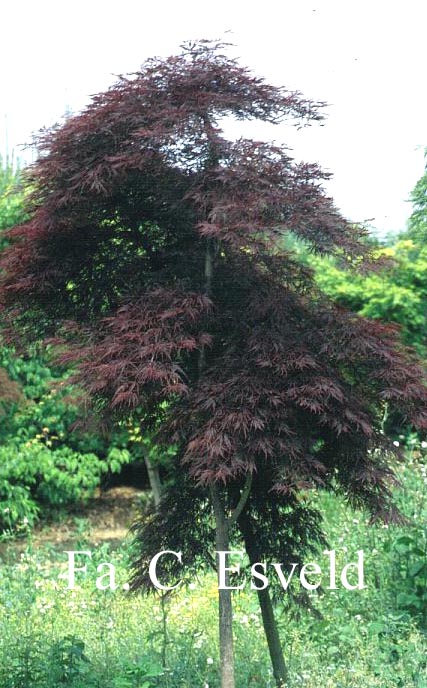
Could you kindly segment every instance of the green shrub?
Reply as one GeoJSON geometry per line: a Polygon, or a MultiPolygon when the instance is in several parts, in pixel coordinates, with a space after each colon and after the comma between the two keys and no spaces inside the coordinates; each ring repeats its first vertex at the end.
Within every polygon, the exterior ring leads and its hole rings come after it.
{"type": "Polygon", "coordinates": [[[427,249],[422,244],[418,245],[411,240],[399,240],[393,246],[380,248],[377,254],[392,261],[391,266],[378,272],[364,275],[343,270],[332,260],[321,258],[312,258],[311,262],[316,271],[316,280],[321,290],[343,306],[365,317],[396,323],[401,326],[402,338],[405,343],[414,347],[424,356],[427,352],[426,346],[427,338],[427,314],[425,308],[427,297],[427,249]]]}
{"type": "Polygon", "coordinates": [[[0,530],[7,531],[33,525],[41,509],[57,508],[86,498],[93,494],[101,479],[101,475],[107,471],[118,472],[123,464],[129,460],[129,454],[126,450],[112,449],[104,460],[92,453],[81,454],[65,446],[54,450],[37,440],[33,440],[20,445],[9,444],[0,447],[0,530]]]}

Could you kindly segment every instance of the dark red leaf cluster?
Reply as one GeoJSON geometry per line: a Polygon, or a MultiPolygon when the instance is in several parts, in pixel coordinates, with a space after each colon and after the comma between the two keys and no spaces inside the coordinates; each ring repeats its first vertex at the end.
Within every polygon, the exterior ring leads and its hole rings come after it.
{"type": "Polygon", "coordinates": [[[329,177],[317,165],[295,164],[284,147],[240,139],[236,143],[221,147],[221,154],[226,163],[212,169],[209,179],[205,175],[189,195],[204,212],[205,218],[198,227],[202,236],[230,243],[237,247],[246,246],[261,235],[270,242],[287,231],[292,231],[301,238],[310,242],[314,249],[324,253],[333,252],[338,248],[351,255],[364,255],[367,251],[360,241],[365,232],[349,225],[335,208],[331,199],[326,197],[320,183],[329,177]]]}
{"type": "Polygon", "coordinates": [[[101,320],[95,333],[78,328],[73,331],[73,337],[80,336],[81,346],[76,345],[58,357],[58,362],[78,364],[78,371],[73,378],[74,382],[82,384],[92,396],[99,396],[107,398],[112,408],[133,409],[142,405],[188,393],[188,377],[185,366],[188,356],[212,344],[210,335],[200,330],[200,320],[207,316],[211,307],[211,300],[201,294],[187,293],[159,288],[141,296],[136,302],[121,306],[115,315],[101,320]]]}
{"type": "Polygon", "coordinates": [[[399,345],[395,328],[354,316],[325,302],[319,297],[311,302],[283,289],[277,290],[264,274],[253,286],[253,293],[247,292],[244,309],[241,302],[228,304],[233,313],[227,320],[234,322],[233,337],[219,359],[211,361],[211,367],[173,411],[164,434],[184,447],[183,460],[192,476],[201,483],[216,481],[236,482],[249,471],[257,472],[270,489],[284,494],[315,486],[326,486],[336,479],[358,504],[368,504],[373,514],[384,510],[389,495],[388,484],[392,476],[385,460],[393,451],[393,445],[381,432],[382,400],[397,402],[400,413],[408,424],[423,429],[427,428],[427,397],[426,374],[408,350],[399,345]]]}

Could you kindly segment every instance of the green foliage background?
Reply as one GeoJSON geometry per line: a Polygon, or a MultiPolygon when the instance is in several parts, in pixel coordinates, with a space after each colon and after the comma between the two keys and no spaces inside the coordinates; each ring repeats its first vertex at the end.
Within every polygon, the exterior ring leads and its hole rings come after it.
{"type": "Polygon", "coordinates": [[[25,194],[22,177],[19,167],[14,166],[13,161],[5,160],[0,155],[0,231],[19,224],[27,218],[24,208],[24,204],[25,194]]]}
{"type": "Polygon", "coordinates": [[[344,307],[363,316],[398,324],[401,329],[402,340],[407,344],[414,347],[424,358],[426,354],[427,332],[427,246],[416,243],[413,239],[401,238],[391,245],[380,247],[376,251],[378,258],[382,257],[390,261],[390,266],[366,276],[344,270],[331,260],[319,258],[311,258],[311,262],[316,272],[317,283],[321,289],[344,307]]]}
{"type": "MultiPolygon", "coordinates": [[[[415,185],[410,197],[413,207],[413,211],[409,220],[408,227],[408,233],[409,237],[414,239],[419,244],[425,243],[427,238],[427,164],[426,167],[425,172],[415,185]]],[[[427,162],[427,147],[425,153],[425,158],[427,162]]]]}
{"type": "MultiPolygon", "coordinates": [[[[49,510],[79,501],[93,494],[104,473],[117,471],[131,460],[129,431],[125,428],[107,436],[102,435],[96,426],[84,431],[71,430],[81,416],[79,394],[67,382],[69,372],[57,369],[50,362],[50,352],[42,343],[36,344],[25,354],[20,354],[0,341],[0,534],[27,532],[39,517],[47,514],[49,510]]],[[[20,170],[11,163],[0,159],[0,249],[7,245],[3,230],[27,220],[25,200],[28,193],[20,170]]]]}

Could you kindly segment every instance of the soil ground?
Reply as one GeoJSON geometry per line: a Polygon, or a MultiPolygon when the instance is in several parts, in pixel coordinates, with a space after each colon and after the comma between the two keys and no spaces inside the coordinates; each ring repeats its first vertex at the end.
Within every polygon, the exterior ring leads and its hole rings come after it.
{"type": "MultiPolygon", "coordinates": [[[[120,486],[98,493],[85,503],[73,507],[65,513],[56,518],[35,527],[31,539],[33,549],[44,546],[49,546],[59,550],[73,549],[78,541],[84,539],[96,547],[107,542],[114,548],[119,546],[127,536],[130,527],[141,511],[141,505],[147,501],[147,493],[132,487],[120,486]]],[[[8,559],[26,548],[27,542],[26,538],[20,538],[12,541],[0,542],[0,558],[8,559]]]]}

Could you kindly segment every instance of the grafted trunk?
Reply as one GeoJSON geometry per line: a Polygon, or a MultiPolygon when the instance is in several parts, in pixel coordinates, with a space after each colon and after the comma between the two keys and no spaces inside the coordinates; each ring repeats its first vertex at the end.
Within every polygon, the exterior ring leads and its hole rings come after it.
{"type": "MultiPolygon", "coordinates": [[[[262,617],[264,630],[268,646],[275,680],[277,688],[283,688],[288,685],[288,673],[280,640],[277,624],[271,599],[268,588],[261,590],[257,590],[258,599],[262,617]]],[[[260,561],[260,554],[257,547],[255,535],[250,518],[247,513],[242,513],[237,520],[244,539],[246,549],[251,565],[260,561]]]]}

